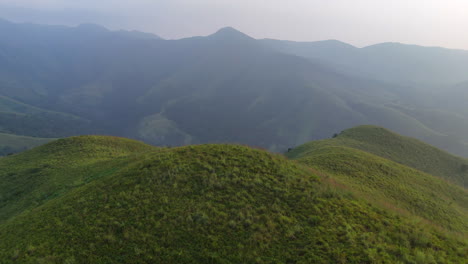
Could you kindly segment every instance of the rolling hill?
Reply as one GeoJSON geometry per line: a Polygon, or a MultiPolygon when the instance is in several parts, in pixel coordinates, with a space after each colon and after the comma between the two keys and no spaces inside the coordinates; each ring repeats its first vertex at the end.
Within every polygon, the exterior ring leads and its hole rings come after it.
{"type": "Polygon", "coordinates": [[[66,139],[60,139],[26,152],[0,159],[0,165],[2,169],[0,173],[0,191],[1,195],[0,206],[0,223],[24,211],[37,206],[68,191],[85,184],[93,179],[116,171],[119,167],[124,166],[127,162],[117,159],[120,157],[142,152],[146,150],[155,148],[136,141],[120,138],[92,136],[83,136],[66,139]]]}
{"type": "MultiPolygon", "coordinates": [[[[0,259],[5,263],[15,262],[26,263],[85,263],[89,262],[108,263],[218,263],[419,263],[462,263],[467,257],[467,244],[464,239],[407,215],[380,208],[355,195],[354,187],[345,188],[323,177],[322,172],[288,160],[280,155],[238,145],[202,145],[171,148],[156,148],[126,139],[93,136],[62,139],[20,154],[1,159],[0,185],[10,192],[1,198],[0,213],[7,216],[0,223],[0,259]]],[[[427,187],[431,182],[420,187],[427,187]]]]}
{"type": "Polygon", "coordinates": [[[361,126],[349,129],[337,134],[335,138],[307,143],[296,148],[291,152],[287,156],[296,159],[305,157],[321,148],[334,147],[344,147],[358,149],[424,172],[428,173],[464,187],[468,187],[468,168],[468,160],[463,158],[452,155],[416,139],[402,136],[384,128],[375,126],[361,126]]]}
{"type": "MultiPolygon", "coordinates": [[[[279,151],[313,140],[326,138],[338,131],[361,124],[374,124],[383,126],[405,135],[415,137],[460,155],[468,156],[467,120],[458,109],[439,109],[440,104],[430,102],[431,93],[424,89],[420,91],[379,79],[370,74],[359,75],[344,71],[340,67],[319,58],[313,59],[269,46],[232,28],[224,28],[209,36],[172,40],[108,30],[95,25],[72,27],[19,24],[0,22],[0,73],[0,109],[11,109],[0,116],[0,131],[19,135],[42,137],[63,137],[84,134],[106,134],[133,138],[157,145],[181,145],[205,143],[239,143],[253,145],[279,151]],[[33,109],[42,109],[41,114],[21,113],[33,109]],[[436,119],[427,118],[434,110],[440,113],[436,119]]],[[[327,50],[343,49],[350,52],[355,48],[341,43],[325,42],[318,45],[327,50]]],[[[378,59],[370,68],[378,70],[387,66],[386,61],[378,59]]],[[[377,49],[376,54],[385,57],[386,51],[377,49]]],[[[393,68],[404,62],[397,60],[393,68]]],[[[443,52],[438,58],[450,56],[443,52]]],[[[420,77],[429,72],[423,69],[420,77]]]]}
{"type": "Polygon", "coordinates": [[[311,142],[298,147],[287,153],[287,156],[322,172],[328,180],[333,180],[355,191],[367,199],[375,202],[381,206],[387,206],[397,211],[401,210],[418,216],[428,221],[452,230],[466,233],[468,229],[467,221],[468,217],[468,195],[466,189],[468,177],[468,160],[453,156],[436,148],[414,139],[401,136],[383,128],[372,126],[362,126],[344,131],[332,139],[311,142]],[[461,187],[456,187],[453,183],[457,184],[461,187]]]}

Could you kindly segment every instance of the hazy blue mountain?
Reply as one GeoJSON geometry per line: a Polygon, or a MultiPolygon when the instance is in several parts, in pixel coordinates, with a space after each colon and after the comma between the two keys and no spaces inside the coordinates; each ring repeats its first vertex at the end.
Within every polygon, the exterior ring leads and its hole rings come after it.
{"type": "Polygon", "coordinates": [[[330,64],[346,73],[389,82],[397,83],[401,85],[439,87],[437,86],[453,85],[468,80],[466,73],[468,66],[468,51],[462,50],[456,50],[434,47],[426,47],[396,43],[384,43],[361,48],[357,48],[345,43],[333,40],[328,41],[308,42],[296,42],[266,39],[261,41],[264,45],[286,53],[314,59],[318,59],[330,64]]]}
{"type": "MultiPolygon", "coordinates": [[[[315,139],[330,137],[334,133],[356,125],[369,124],[384,126],[403,134],[419,138],[459,154],[468,156],[468,146],[459,143],[466,128],[464,119],[458,118],[455,110],[448,110],[450,118],[440,115],[441,122],[428,119],[426,113],[433,110],[433,102],[427,101],[428,107],[413,98],[418,98],[418,90],[406,91],[406,86],[392,84],[361,75],[346,73],[347,64],[336,66],[323,58],[313,59],[294,55],[252,38],[232,28],[225,28],[207,37],[196,37],[177,40],[166,40],[136,32],[111,31],[96,25],[83,25],[76,27],[48,26],[0,22],[0,96],[10,103],[14,102],[18,105],[6,112],[6,116],[18,113],[19,106],[26,106],[67,118],[54,121],[53,126],[44,121],[43,128],[26,124],[40,124],[45,120],[56,120],[50,117],[37,118],[38,114],[25,113],[35,121],[0,124],[2,131],[27,136],[56,137],[89,133],[111,134],[141,139],[157,145],[178,145],[209,142],[236,142],[259,146],[279,151],[315,139]],[[41,129],[49,132],[52,127],[52,134],[37,134],[41,129]],[[448,131],[445,126],[454,127],[454,132],[448,131]]],[[[334,54],[335,58],[350,56],[356,48],[336,41],[314,43],[318,54],[334,54]],[[343,53],[333,53],[338,49],[343,53]]]]}
{"type": "Polygon", "coordinates": [[[435,95],[439,98],[442,98],[441,103],[446,108],[450,110],[462,113],[468,119],[468,109],[467,105],[468,97],[468,81],[467,81],[448,88],[439,92],[439,93],[435,95]]]}
{"type": "Polygon", "coordinates": [[[21,136],[10,134],[0,133],[0,158],[3,156],[10,155],[27,150],[34,147],[47,143],[56,139],[50,138],[43,138],[31,137],[21,136]]]}

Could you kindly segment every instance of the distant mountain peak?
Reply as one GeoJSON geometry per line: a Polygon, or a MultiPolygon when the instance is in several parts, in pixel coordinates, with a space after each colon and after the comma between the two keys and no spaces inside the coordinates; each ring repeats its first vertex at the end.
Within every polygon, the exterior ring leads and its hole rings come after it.
{"type": "Polygon", "coordinates": [[[243,33],[236,29],[232,27],[228,26],[226,27],[224,27],[218,30],[216,33],[228,33],[243,34],[243,33]]]}
{"type": "Polygon", "coordinates": [[[226,27],[222,28],[215,33],[210,36],[211,37],[226,39],[253,39],[253,38],[247,35],[232,27],[226,27]]]}
{"type": "Polygon", "coordinates": [[[81,29],[92,31],[96,31],[99,32],[109,31],[108,29],[100,25],[95,24],[91,23],[85,23],[81,24],[76,28],[81,29]]]}

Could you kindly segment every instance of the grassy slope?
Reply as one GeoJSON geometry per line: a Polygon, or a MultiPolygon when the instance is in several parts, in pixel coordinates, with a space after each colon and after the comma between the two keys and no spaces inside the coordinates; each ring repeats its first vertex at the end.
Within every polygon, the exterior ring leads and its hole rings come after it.
{"type": "Polygon", "coordinates": [[[433,176],[383,158],[352,148],[331,146],[320,148],[297,160],[322,172],[327,180],[335,180],[361,196],[380,205],[396,211],[402,211],[422,218],[430,222],[456,232],[468,234],[468,192],[464,189],[433,176]]]}
{"type": "Polygon", "coordinates": [[[22,136],[0,133],[0,156],[6,155],[11,153],[15,153],[29,149],[49,142],[55,139],[45,138],[38,138],[22,136]]]}
{"type": "Polygon", "coordinates": [[[114,172],[128,161],[122,161],[119,157],[126,156],[145,150],[152,149],[152,147],[136,141],[121,138],[94,136],[82,136],[65,139],[60,139],[26,152],[0,159],[0,216],[0,223],[28,209],[36,207],[55,197],[63,195],[70,190],[83,185],[95,178],[114,172]]]}
{"type": "MultiPolygon", "coordinates": [[[[153,151],[137,148],[141,153],[122,159],[111,167],[123,165],[120,170],[113,171],[27,212],[0,226],[0,259],[4,262],[15,261],[23,263],[173,263],[397,263],[461,263],[466,257],[467,245],[423,225],[409,222],[402,218],[376,208],[325,182],[320,182],[318,177],[308,168],[279,156],[241,146],[219,145],[203,145],[153,151]]],[[[71,152],[81,157],[95,156],[95,148],[71,152]]],[[[54,146],[63,149],[59,144],[44,146],[40,153],[55,153],[54,146]]],[[[70,149],[77,149],[74,139],[60,141],[70,149]]],[[[21,164],[19,155],[9,159],[11,164],[21,164]]],[[[90,169],[98,166],[102,169],[104,164],[89,164],[90,169]]],[[[74,178],[74,171],[69,171],[67,178],[74,178]]],[[[91,147],[95,143],[80,142],[91,147]]]]}
{"type": "Polygon", "coordinates": [[[384,129],[376,127],[365,126],[344,131],[337,137],[333,139],[311,142],[298,147],[287,154],[290,158],[295,159],[324,173],[324,177],[329,180],[336,181],[363,197],[385,207],[398,211],[402,211],[422,218],[448,229],[465,234],[468,232],[468,193],[466,189],[457,186],[434,176],[373,154],[376,153],[396,159],[400,157],[395,152],[400,151],[399,155],[407,158],[402,163],[410,164],[417,168],[430,169],[431,161],[437,164],[438,172],[448,178],[452,161],[459,166],[456,162],[460,159],[417,141],[399,136],[384,129]],[[359,149],[369,150],[368,152],[359,149]]]}
{"type": "Polygon", "coordinates": [[[458,157],[415,139],[399,135],[384,128],[372,126],[361,126],[341,132],[336,138],[327,140],[310,142],[295,149],[287,155],[292,158],[300,158],[314,152],[317,148],[333,146],[341,146],[359,149],[413,168],[429,173],[465,187],[468,187],[468,160],[463,158],[458,157]]]}

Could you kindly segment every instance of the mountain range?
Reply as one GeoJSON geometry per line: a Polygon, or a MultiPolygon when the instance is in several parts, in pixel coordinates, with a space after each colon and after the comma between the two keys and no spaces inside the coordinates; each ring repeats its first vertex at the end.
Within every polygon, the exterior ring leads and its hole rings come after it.
{"type": "Polygon", "coordinates": [[[165,40],[155,35],[128,31],[110,31],[102,27],[90,24],[73,27],[17,24],[1,20],[0,28],[0,132],[29,137],[54,138],[85,134],[107,134],[138,139],[154,145],[177,145],[232,142],[257,146],[280,152],[311,140],[323,139],[350,127],[367,124],[379,125],[422,140],[461,156],[468,157],[468,117],[465,103],[468,77],[463,73],[468,66],[468,52],[390,43],[360,48],[336,41],[306,43],[272,40],[256,40],[232,28],[225,28],[209,36],[172,40],[165,40]]]}
{"type": "Polygon", "coordinates": [[[112,31],[98,25],[88,24],[72,27],[13,23],[0,19],[0,263],[392,263],[431,264],[465,263],[468,258],[468,79],[468,51],[389,43],[360,48],[338,41],[300,42],[253,38],[228,26],[209,36],[167,40],[153,34],[135,31],[112,31]]]}

